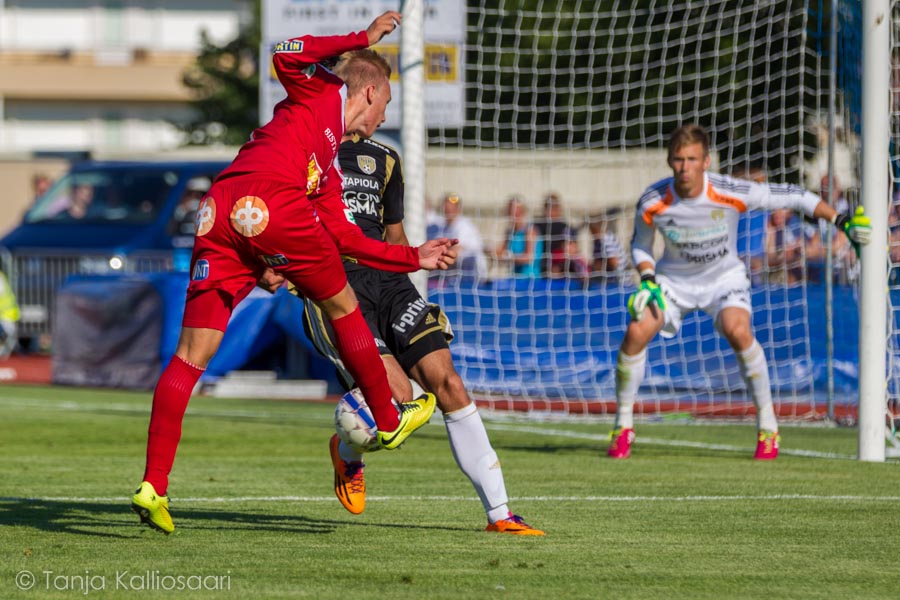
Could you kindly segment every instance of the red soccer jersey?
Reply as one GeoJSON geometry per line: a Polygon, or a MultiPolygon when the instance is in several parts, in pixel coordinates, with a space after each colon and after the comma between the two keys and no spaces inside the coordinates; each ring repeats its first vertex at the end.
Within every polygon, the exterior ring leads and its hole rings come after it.
{"type": "Polygon", "coordinates": [[[298,190],[303,190],[316,207],[316,214],[335,240],[340,252],[357,258],[361,264],[392,271],[407,272],[419,269],[417,249],[390,245],[367,238],[357,226],[348,221],[341,196],[342,177],[337,160],[337,152],[344,129],[344,81],[317,63],[322,60],[350,51],[369,47],[366,31],[341,36],[312,37],[304,36],[281,42],[274,49],[274,68],[289,97],[276,105],[272,120],[252,133],[251,140],[244,144],[232,164],[221,174],[222,178],[243,173],[270,174],[277,179],[296,183],[298,190]]]}

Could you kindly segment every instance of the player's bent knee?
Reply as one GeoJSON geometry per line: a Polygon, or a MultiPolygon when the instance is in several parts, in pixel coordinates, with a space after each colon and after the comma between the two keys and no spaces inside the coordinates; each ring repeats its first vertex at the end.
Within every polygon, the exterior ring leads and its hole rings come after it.
{"type": "Polygon", "coordinates": [[[218,329],[184,327],[180,336],[175,355],[198,368],[205,369],[217,351],[225,334],[218,329]]]}
{"type": "Polygon", "coordinates": [[[329,320],[335,320],[346,316],[355,311],[358,305],[358,301],[351,287],[347,284],[338,294],[324,300],[314,300],[314,302],[323,312],[329,320]]]}

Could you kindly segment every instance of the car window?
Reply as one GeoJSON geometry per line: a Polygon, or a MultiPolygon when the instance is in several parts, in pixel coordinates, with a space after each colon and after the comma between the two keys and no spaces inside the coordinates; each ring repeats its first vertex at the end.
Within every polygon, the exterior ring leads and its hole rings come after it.
{"type": "Polygon", "coordinates": [[[195,216],[201,200],[209,190],[215,177],[215,173],[193,175],[187,182],[176,207],[168,227],[169,234],[173,236],[187,236],[192,238],[195,233],[195,216]]]}
{"type": "Polygon", "coordinates": [[[85,223],[148,224],[156,219],[172,188],[179,182],[178,172],[165,168],[141,169],[100,168],[93,170],[85,170],[67,174],[52,186],[25,215],[25,223],[85,223]]]}

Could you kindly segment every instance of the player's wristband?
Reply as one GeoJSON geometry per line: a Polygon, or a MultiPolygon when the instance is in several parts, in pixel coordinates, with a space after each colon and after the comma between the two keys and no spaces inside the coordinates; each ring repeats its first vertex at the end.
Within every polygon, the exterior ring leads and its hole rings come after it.
{"type": "Polygon", "coordinates": [[[844,231],[847,225],[850,221],[850,217],[847,215],[839,213],[836,213],[834,217],[832,218],[832,222],[839,230],[844,231]]]}
{"type": "Polygon", "coordinates": [[[646,269],[640,272],[640,279],[642,282],[647,281],[654,283],[656,283],[655,274],[654,270],[646,269]]]}

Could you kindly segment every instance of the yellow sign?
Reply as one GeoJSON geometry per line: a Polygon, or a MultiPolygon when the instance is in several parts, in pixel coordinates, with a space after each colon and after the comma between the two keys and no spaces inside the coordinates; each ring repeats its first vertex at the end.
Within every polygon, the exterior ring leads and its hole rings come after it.
{"type": "MultiPolygon", "coordinates": [[[[458,46],[451,44],[426,44],[424,59],[424,76],[426,82],[443,82],[454,83],[459,80],[458,46]]],[[[393,45],[381,45],[374,49],[387,60],[392,69],[391,82],[399,82],[400,78],[399,46],[393,45]]]]}

